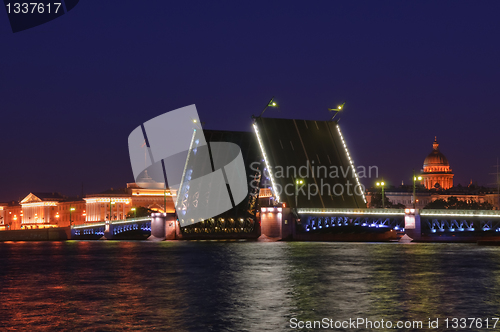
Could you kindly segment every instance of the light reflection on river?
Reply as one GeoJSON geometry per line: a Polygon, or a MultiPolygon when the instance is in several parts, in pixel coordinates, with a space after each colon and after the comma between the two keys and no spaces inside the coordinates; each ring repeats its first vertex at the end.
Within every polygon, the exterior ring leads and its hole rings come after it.
{"type": "Polygon", "coordinates": [[[167,242],[67,241],[69,242],[0,243],[0,330],[146,330],[187,331],[291,331],[290,318],[301,320],[320,320],[325,317],[338,320],[361,317],[372,320],[422,320],[426,325],[428,318],[463,317],[500,317],[500,248],[463,244],[332,243],[292,242],[263,243],[253,242],[167,242]]]}

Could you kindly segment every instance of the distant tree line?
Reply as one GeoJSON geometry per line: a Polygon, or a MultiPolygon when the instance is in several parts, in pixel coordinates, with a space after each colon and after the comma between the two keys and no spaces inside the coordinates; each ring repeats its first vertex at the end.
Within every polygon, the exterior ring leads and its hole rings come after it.
{"type": "Polygon", "coordinates": [[[156,212],[146,207],[138,207],[137,206],[136,211],[129,211],[127,214],[127,218],[142,217],[147,217],[151,215],[151,213],[156,212]]]}
{"type": "MultiPolygon", "coordinates": [[[[372,197],[369,207],[374,208],[381,208],[383,207],[382,202],[382,194],[379,192],[375,193],[373,193],[371,197],[372,197]]],[[[385,208],[404,209],[406,206],[400,203],[395,204],[389,200],[387,196],[384,195],[384,202],[385,208]]]]}
{"type": "Polygon", "coordinates": [[[466,201],[458,200],[455,196],[450,196],[447,200],[443,199],[437,199],[431,202],[424,207],[424,209],[446,209],[469,210],[493,210],[493,205],[487,202],[481,203],[474,201],[466,201]]]}

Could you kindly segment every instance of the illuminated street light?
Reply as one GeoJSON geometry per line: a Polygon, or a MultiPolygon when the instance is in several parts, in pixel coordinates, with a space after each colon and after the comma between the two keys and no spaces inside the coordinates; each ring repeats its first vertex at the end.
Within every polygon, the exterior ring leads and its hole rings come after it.
{"type": "Polygon", "coordinates": [[[112,211],[112,205],[116,204],[115,203],[113,200],[112,202],[110,197],[110,205],[109,203],[110,208],[109,221],[111,221],[112,211]]]}
{"type": "Polygon", "coordinates": [[[279,109],[279,105],[274,101],[274,95],[273,97],[268,103],[259,116],[260,117],[261,117],[268,107],[278,107],[279,109]]]}
{"type": "Polygon", "coordinates": [[[72,224],[72,212],[75,211],[75,208],[70,206],[70,210],[69,208],[70,212],[70,219],[69,223],[70,221],[70,227],[72,224]]]}
{"type": "Polygon", "coordinates": [[[132,210],[130,211],[134,211],[134,218],[136,218],[136,208],[134,207],[130,209],[132,210]]]}
{"type": "Polygon", "coordinates": [[[164,212],[166,215],[166,195],[167,197],[166,192],[166,186],[164,189],[164,212]]]}
{"type": "Polygon", "coordinates": [[[385,209],[385,202],[384,191],[384,187],[385,183],[383,181],[381,182],[377,182],[376,185],[378,187],[380,186],[381,187],[382,199],[382,208],[385,209]]]}
{"type": "Polygon", "coordinates": [[[343,108],[345,104],[345,101],[344,103],[336,107],[338,108],[334,109],[330,109],[330,108],[327,110],[332,111],[334,112],[334,114],[330,120],[331,122],[335,117],[343,108]]]}
{"type": "Polygon", "coordinates": [[[415,171],[413,168],[413,207],[415,210],[416,206],[416,181],[419,180],[419,181],[422,180],[422,176],[415,176],[415,171]]]}
{"type": "Polygon", "coordinates": [[[302,179],[296,179],[295,184],[295,198],[296,208],[298,208],[298,189],[299,185],[303,185],[304,184],[304,180],[302,179]]]}

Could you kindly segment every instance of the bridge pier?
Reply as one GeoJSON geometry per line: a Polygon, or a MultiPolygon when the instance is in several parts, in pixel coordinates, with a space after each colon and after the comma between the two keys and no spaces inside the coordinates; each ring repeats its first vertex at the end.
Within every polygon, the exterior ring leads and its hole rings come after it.
{"type": "Polygon", "coordinates": [[[420,213],[420,209],[405,209],[404,224],[405,222],[405,231],[406,235],[410,237],[414,241],[420,241],[422,238],[422,231],[420,213]]]}
{"type": "Polygon", "coordinates": [[[173,240],[178,239],[177,232],[178,229],[177,220],[175,213],[151,213],[151,235],[147,240],[173,240]]]}
{"type": "Polygon", "coordinates": [[[278,240],[290,240],[294,238],[295,228],[295,221],[291,212],[290,208],[274,207],[266,207],[261,209],[261,235],[278,240]]]}

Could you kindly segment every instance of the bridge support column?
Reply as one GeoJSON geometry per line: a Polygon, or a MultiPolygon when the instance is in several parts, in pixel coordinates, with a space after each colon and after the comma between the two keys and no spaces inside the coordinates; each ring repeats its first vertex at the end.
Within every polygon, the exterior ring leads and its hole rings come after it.
{"type": "Polygon", "coordinates": [[[261,221],[261,235],[279,240],[285,240],[292,239],[294,234],[294,226],[295,222],[291,213],[290,208],[274,207],[266,207],[261,209],[260,219],[261,221]]]}
{"type": "Polygon", "coordinates": [[[105,228],[104,235],[105,239],[110,240],[114,239],[113,238],[113,230],[114,226],[113,225],[108,219],[105,223],[105,228]]]}
{"type": "Polygon", "coordinates": [[[421,239],[422,235],[420,215],[420,213],[419,209],[405,209],[405,215],[404,219],[405,223],[405,231],[406,235],[413,239],[414,241],[418,241],[421,239]]]}
{"type": "Polygon", "coordinates": [[[151,213],[151,236],[147,239],[152,240],[173,240],[177,238],[176,234],[177,226],[177,220],[175,213],[151,213]]]}
{"type": "Polygon", "coordinates": [[[179,239],[178,232],[179,230],[177,218],[175,213],[169,213],[171,214],[167,214],[166,218],[165,233],[165,239],[168,240],[174,240],[179,239]]]}

